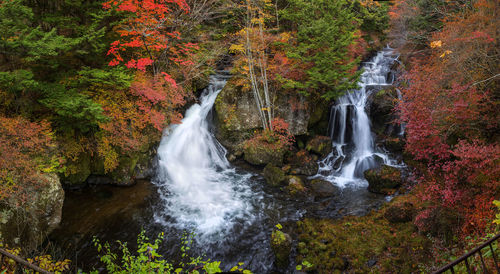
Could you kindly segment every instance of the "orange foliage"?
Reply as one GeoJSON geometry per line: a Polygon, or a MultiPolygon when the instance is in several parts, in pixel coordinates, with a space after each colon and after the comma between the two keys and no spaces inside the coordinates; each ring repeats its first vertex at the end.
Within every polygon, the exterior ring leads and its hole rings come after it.
{"type": "Polygon", "coordinates": [[[55,172],[60,166],[63,160],[54,153],[56,147],[53,133],[50,128],[50,124],[46,121],[36,122],[31,122],[21,117],[12,118],[8,118],[0,116],[0,200],[9,202],[10,198],[19,206],[26,200],[30,198],[30,192],[46,183],[46,178],[42,176],[44,172],[55,172]]]}

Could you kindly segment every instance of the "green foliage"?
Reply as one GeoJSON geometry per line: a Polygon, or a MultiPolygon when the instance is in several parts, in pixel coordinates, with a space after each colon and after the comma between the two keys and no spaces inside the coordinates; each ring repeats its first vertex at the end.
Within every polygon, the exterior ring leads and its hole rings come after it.
{"type": "Polygon", "coordinates": [[[53,111],[56,115],[53,119],[60,131],[67,131],[73,129],[78,129],[80,132],[85,133],[93,129],[97,129],[99,123],[108,121],[108,117],[105,116],[100,105],[94,102],[87,96],[79,93],[74,89],[67,90],[63,85],[55,84],[46,84],[44,88],[46,95],[44,99],[40,100],[40,103],[53,111]]]}
{"type": "MultiPolygon", "coordinates": [[[[128,248],[126,243],[117,241],[122,255],[117,254],[113,252],[109,243],[102,244],[95,236],[93,241],[94,245],[101,254],[100,259],[106,266],[108,273],[171,273],[205,273],[210,274],[222,272],[220,268],[221,261],[213,261],[199,257],[193,257],[188,254],[193,241],[193,234],[184,233],[181,239],[181,253],[182,261],[177,263],[171,263],[164,259],[158,252],[159,247],[164,238],[164,232],[160,233],[153,242],[145,234],[145,230],[138,235],[137,244],[138,247],[136,252],[131,252],[128,248]]],[[[244,263],[240,263],[230,270],[247,274],[251,274],[251,272],[242,268],[244,263]]]]}
{"type": "Polygon", "coordinates": [[[325,99],[336,98],[345,91],[356,87],[360,72],[353,73],[359,60],[351,60],[348,54],[348,47],[353,43],[360,20],[356,18],[352,10],[352,5],[344,0],[339,1],[321,0],[289,0],[289,6],[282,13],[283,18],[292,22],[297,32],[297,39],[296,44],[289,47],[287,54],[289,58],[299,60],[306,68],[307,80],[303,82],[286,78],[284,87],[296,89],[300,92],[307,95],[313,90],[319,91],[325,99]]]}
{"type": "Polygon", "coordinates": [[[380,38],[384,38],[384,31],[388,29],[389,25],[389,19],[388,12],[389,4],[382,2],[377,2],[370,4],[363,4],[363,1],[357,0],[353,2],[353,9],[355,13],[357,18],[361,19],[362,22],[360,26],[360,29],[367,34],[372,33],[377,34],[380,38]]]}
{"type": "Polygon", "coordinates": [[[500,201],[496,200],[494,200],[493,203],[497,208],[498,212],[495,216],[495,220],[492,222],[498,225],[500,225],[500,201]]]}

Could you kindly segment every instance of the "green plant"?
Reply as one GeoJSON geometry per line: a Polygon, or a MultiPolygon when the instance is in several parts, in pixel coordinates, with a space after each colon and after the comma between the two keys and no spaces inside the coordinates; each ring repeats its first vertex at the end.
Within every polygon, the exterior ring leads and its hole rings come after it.
{"type": "Polygon", "coordinates": [[[301,271],[299,270],[306,269],[307,269],[313,266],[313,264],[305,260],[304,259],[301,263],[296,266],[296,270],[301,271]]]}
{"type": "MultiPolygon", "coordinates": [[[[113,252],[109,243],[101,244],[98,238],[94,237],[93,242],[97,248],[99,253],[104,253],[100,257],[101,262],[105,263],[108,273],[164,273],[168,274],[173,273],[190,273],[192,274],[205,273],[209,274],[223,272],[220,268],[221,261],[211,261],[200,256],[196,257],[189,256],[189,251],[193,241],[194,234],[190,234],[184,233],[181,239],[181,255],[182,261],[177,263],[169,262],[163,258],[163,256],[158,253],[158,249],[164,238],[164,232],[160,233],[154,241],[150,241],[143,230],[138,236],[137,242],[138,246],[136,252],[131,252],[128,248],[126,242],[117,241],[122,254],[120,256],[113,252]]],[[[251,274],[250,270],[244,270],[241,266],[245,263],[240,263],[234,267],[230,271],[238,271],[247,274],[251,274]]]]}

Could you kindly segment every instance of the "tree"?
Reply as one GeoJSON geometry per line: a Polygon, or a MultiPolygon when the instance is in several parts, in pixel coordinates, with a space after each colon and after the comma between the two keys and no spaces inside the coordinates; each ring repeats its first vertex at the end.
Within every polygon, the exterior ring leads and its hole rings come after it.
{"type": "Polygon", "coordinates": [[[168,65],[169,61],[181,66],[192,65],[191,61],[182,59],[184,55],[197,48],[197,44],[187,43],[182,44],[178,42],[181,38],[179,32],[174,30],[168,29],[175,19],[172,15],[173,9],[179,9],[185,12],[189,12],[189,7],[185,0],[161,0],[157,1],[151,0],[109,0],[102,5],[106,9],[115,9],[116,11],[128,13],[127,17],[117,30],[121,38],[112,43],[107,55],[112,55],[113,58],[108,65],[115,66],[123,62],[126,67],[146,71],[147,67],[151,66],[154,77],[160,74],[173,86],[176,87],[176,83],[174,79],[162,69],[162,66],[168,65]]]}
{"type": "Polygon", "coordinates": [[[352,73],[360,60],[350,60],[348,53],[349,46],[354,43],[360,22],[353,14],[351,4],[345,0],[337,1],[321,0],[317,1],[305,0],[289,0],[289,6],[281,12],[283,19],[288,20],[291,30],[296,30],[296,39],[287,50],[287,57],[299,61],[297,65],[305,68],[307,76],[305,81],[297,81],[293,79],[284,79],[285,88],[290,88],[307,95],[317,91],[324,99],[334,99],[346,91],[357,87],[357,83],[360,73],[352,73]]]}

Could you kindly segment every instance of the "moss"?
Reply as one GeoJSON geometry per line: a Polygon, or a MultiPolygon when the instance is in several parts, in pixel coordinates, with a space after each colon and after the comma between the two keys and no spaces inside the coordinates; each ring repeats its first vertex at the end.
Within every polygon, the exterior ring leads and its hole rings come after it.
{"type": "Polygon", "coordinates": [[[377,169],[370,169],[365,171],[364,175],[366,179],[369,183],[368,190],[375,193],[388,194],[393,193],[395,188],[401,185],[401,171],[397,168],[385,165],[383,165],[377,169]]]}
{"type": "Polygon", "coordinates": [[[287,189],[290,195],[298,195],[303,194],[306,192],[306,188],[304,186],[302,181],[299,177],[295,176],[288,176],[288,184],[287,189]]]}
{"type": "Polygon", "coordinates": [[[74,186],[79,185],[83,185],[88,177],[89,177],[91,173],[92,159],[91,155],[88,153],[80,153],[77,159],[73,161],[69,161],[66,166],[67,166],[65,174],[60,174],[62,184],[67,185],[74,186]]]}
{"type": "Polygon", "coordinates": [[[301,261],[305,260],[313,264],[312,270],[322,273],[330,273],[338,271],[344,271],[358,273],[376,272],[381,273],[403,273],[418,272],[419,263],[427,261],[430,255],[426,251],[431,243],[427,238],[418,234],[416,228],[411,222],[393,224],[388,222],[384,217],[387,206],[381,210],[362,217],[350,216],[340,220],[327,220],[307,219],[298,222],[299,245],[296,261],[301,261]]]}
{"type": "Polygon", "coordinates": [[[278,186],[283,182],[284,182],[286,178],[284,173],[280,168],[276,167],[271,164],[269,164],[264,168],[263,172],[264,178],[265,178],[267,183],[273,186],[278,186]]]}
{"type": "Polygon", "coordinates": [[[271,235],[271,247],[274,253],[276,265],[281,268],[285,268],[288,266],[292,243],[291,237],[287,234],[276,228],[271,235]]]}
{"type": "Polygon", "coordinates": [[[244,159],[249,163],[255,165],[265,165],[270,163],[276,166],[282,166],[283,164],[284,155],[286,150],[282,147],[271,144],[265,142],[259,141],[254,143],[246,143],[244,149],[244,159]]]}
{"type": "Polygon", "coordinates": [[[326,136],[316,136],[308,142],[306,146],[306,150],[317,154],[323,157],[327,156],[332,150],[332,142],[330,138],[326,136]]]}

